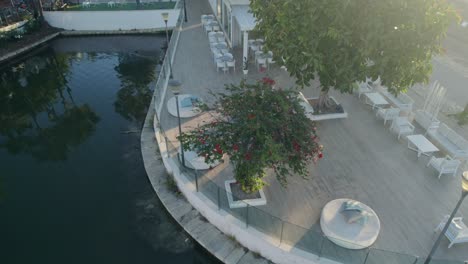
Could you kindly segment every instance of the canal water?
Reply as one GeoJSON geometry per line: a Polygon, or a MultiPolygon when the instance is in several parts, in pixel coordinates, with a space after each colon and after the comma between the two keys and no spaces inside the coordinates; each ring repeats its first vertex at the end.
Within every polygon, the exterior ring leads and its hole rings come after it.
{"type": "Polygon", "coordinates": [[[149,183],[142,161],[140,149],[140,132],[152,94],[152,88],[157,79],[156,69],[161,57],[161,48],[165,40],[164,36],[107,36],[57,39],[20,61],[0,67],[0,263],[10,264],[31,263],[81,263],[218,263],[193,242],[165,211],[149,183]]]}

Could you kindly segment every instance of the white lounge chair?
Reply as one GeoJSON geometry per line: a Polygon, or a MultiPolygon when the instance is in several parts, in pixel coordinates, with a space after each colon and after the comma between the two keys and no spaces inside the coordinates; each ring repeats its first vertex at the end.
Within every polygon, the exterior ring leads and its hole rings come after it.
{"type": "Polygon", "coordinates": [[[384,119],[384,126],[388,120],[392,120],[399,116],[400,112],[400,109],[398,108],[381,108],[376,112],[376,116],[384,119]]]}
{"type": "Polygon", "coordinates": [[[449,156],[448,155],[445,157],[441,158],[431,157],[431,158],[428,163],[427,166],[431,166],[439,172],[438,178],[440,179],[441,175],[444,174],[451,174],[455,177],[457,170],[461,163],[460,160],[453,159],[449,156]]]}
{"type": "MultiPolygon", "coordinates": [[[[461,217],[454,217],[450,225],[445,233],[445,235],[448,239],[450,242],[448,248],[450,248],[455,244],[468,242],[468,228],[463,222],[463,218],[461,217]]],[[[442,230],[446,223],[450,215],[446,215],[439,225],[435,228],[434,232],[441,230],[442,230]]]]}
{"type": "Polygon", "coordinates": [[[357,91],[358,95],[358,98],[361,98],[361,94],[362,95],[366,93],[370,93],[374,91],[374,89],[367,81],[365,82],[358,83],[358,87],[357,91]]]}
{"type": "Polygon", "coordinates": [[[398,134],[398,139],[400,139],[401,135],[409,135],[413,133],[415,128],[409,121],[407,118],[408,117],[396,117],[393,121],[391,126],[390,129],[391,130],[394,132],[398,134]]]}

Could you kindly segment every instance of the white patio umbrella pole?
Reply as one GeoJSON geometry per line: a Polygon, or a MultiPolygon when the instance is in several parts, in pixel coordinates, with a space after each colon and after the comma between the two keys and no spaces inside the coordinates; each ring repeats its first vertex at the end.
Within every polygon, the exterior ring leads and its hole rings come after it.
{"type": "Polygon", "coordinates": [[[244,31],[243,46],[243,56],[242,61],[243,63],[247,63],[248,59],[248,31],[244,31]]]}

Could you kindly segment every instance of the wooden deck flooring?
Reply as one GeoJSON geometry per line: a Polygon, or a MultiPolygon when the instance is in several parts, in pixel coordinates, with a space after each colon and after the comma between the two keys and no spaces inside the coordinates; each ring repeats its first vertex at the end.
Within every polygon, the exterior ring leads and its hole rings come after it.
{"type": "MultiPolygon", "coordinates": [[[[372,110],[355,96],[347,94],[331,93],[340,101],[350,116],[346,119],[317,122],[320,139],[325,148],[323,159],[316,164],[310,164],[310,176],[308,180],[297,177],[290,178],[288,188],[282,188],[273,177],[269,177],[265,193],[269,204],[259,208],[285,221],[307,228],[317,228],[321,210],[328,201],[338,198],[352,198],[367,204],[375,210],[381,221],[381,233],[373,247],[381,249],[421,256],[427,255],[437,236],[433,231],[444,215],[450,213],[460,195],[460,177],[445,176],[438,180],[436,172],[425,166],[429,158],[423,156],[418,160],[416,153],[408,149],[404,138],[400,140],[385,127],[382,120],[378,120],[372,110]]],[[[174,64],[174,78],[182,82],[182,93],[196,94],[209,103],[213,101],[208,91],[221,91],[225,84],[238,82],[245,77],[242,73],[240,48],[234,51],[237,62],[235,74],[217,72],[209,48],[208,39],[201,26],[199,18],[201,14],[211,13],[206,0],[187,1],[190,21],[184,26],[174,64]]],[[[247,79],[251,81],[257,80],[264,76],[272,77],[280,87],[290,87],[294,82],[285,71],[275,67],[264,73],[259,73],[251,63],[247,79]]],[[[447,250],[448,243],[445,238],[436,254],[437,257],[458,260],[468,260],[468,244],[459,244],[447,250]]],[[[177,119],[168,115],[164,106],[161,121],[172,143],[177,144],[177,119]]],[[[233,178],[232,169],[227,163],[223,168],[208,172],[207,175],[221,187],[224,180],[233,178]]],[[[183,119],[183,129],[187,130],[194,127],[203,120],[204,115],[190,119],[183,119]]],[[[468,200],[460,209],[459,214],[468,217],[468,200]]],[[[318,91],[312,88],[307,88],[302,92],[307,96],[317,95],[318,91]]],[[[311,87],[317,87],[318,83],[314,82],[311,87]]],[[[164,101],[171,97],[170,92],[164,101]]]]}

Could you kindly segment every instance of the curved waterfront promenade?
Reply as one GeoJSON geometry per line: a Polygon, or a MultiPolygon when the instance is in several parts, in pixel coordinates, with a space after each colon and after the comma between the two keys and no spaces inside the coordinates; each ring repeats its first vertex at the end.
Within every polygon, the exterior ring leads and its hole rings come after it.
{"type": "Polygon", "coordinates": [[[162,203],[170,214],[181,226],[188,234],[214,256],[225,263],[236,263],[240,264],[259,263],[269,263],[267,260],[243,247],[233,239],[225,235],[204,218],[182,195],[168,189],[167,180],[168,175],[161,156],[155,136],[154,125],[153,120],[155,112],[153,100],[149,109],[141,134],[141,148],[144,165],[151,183],[155,191],[162,203]]]}
{"type": "MultiPolygon", "coordinates": [[[[413,264],[424,259],[434,240],[434,228],[458,197],[459,181],[449,177],[439,180],[432,176],[435,172],[425,166],[427,159],[418,160],[403,140],[398,141],[388,130],[367,105],[350,95],[333,94],[350,114],[346,120],[318,122],[320,142],[325,146],[326,155],[319,163],[310,165],[310,180],[306,181],[300,178],[290,177],[287,189],[281,187],[273,177],[267,177],[268,187],[264,189],[268,204],[260,207],[251,206],[243,209],[232,209],[227,206],[224,182],[233,178],[232,166],[227,162],[209,171],[195,171],[182,168],[177,158],[178,140],[177,118],[167,115],[166,102],[173,95],[167,89],[159,87],[154,91],[159,119],[154,124],[163,162],[170,174],[174,175],[180,190],[193,206],[209,221],[225,234],[232,235],[244,246],[277,263],[314,263],[327,262],[331,259],[343,263],[413,264]],[[329,201],[338,198],[349,198],[361,201],[373,208],[381,220],[382,226],[381,232],[376,242],[372,247],[356,251],[350,251],[335,245],[323,235],[317,223],[323,206],[329,201]]],[[[245,77],[250,83],[270,75],[280,87],[291,87],[295,81],[278,67],[272,67],[265,73],[259,73],[252,63],[247,77],[240,72],[225,74],[215,71],[207,37],[200,24],[200,15],[211,11],[206,0],[188,1],[189,21],[180,31],[174,31],[173,38],[180,39],[172,66],[174,78],[182,82],[181,92],[199,96],[209,104],[213,103],[209,91],[222,91],[225,84],[237,83],[245,77]]],[[[437,253],[437,259],[450,258],[458,263],[467,256],[463,246],[448,248],[444,239],[437,253]]],[[[182,130],[189,131],[208,118],[207,113],[190,119],[183,119],[182,130]]],[[[318,96],[313,88],[319,86],[317,82],[303,91],[306,96],[318,96]]],[[[241,68],[241,51],[235,48],[233,52],[237,62],[237,69],[241,68]]],[[[461,208],[461,213],[468,208],[461,208]]]]}

